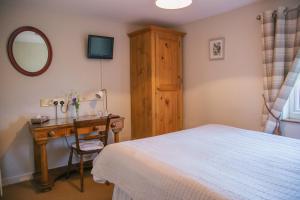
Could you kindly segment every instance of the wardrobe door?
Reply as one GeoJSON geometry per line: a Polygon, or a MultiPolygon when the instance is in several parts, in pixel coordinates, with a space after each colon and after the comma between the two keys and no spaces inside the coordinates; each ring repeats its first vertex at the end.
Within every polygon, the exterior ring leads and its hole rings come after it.
{"type": "Polygon", "coordinates": [[[156,80],[155,82],[156,86],[156,99],[155,103],[156,121],[155,125],[156,129],[156,134],[161,134],[176,131],[182,129],[182,62],[181,37],[180,35],[169,33],[161,32],[157,32],[155,38],[155,52],[156,64],[155,68],[156,80]]]}
{"type": "Polygon", "coordinates": [[[131,86],[131,115],[132,137],[133,139],[142,138],[146,137],[153,136],[153,128],[152,122],[153,118],[152,113],[152,96],[153,96],[151,88],[152,88],[152,79],[151,56],[150,47],[151,43],[150,36],[150,32],[144,32],[139,34],[132,36],[130,42],[130,56],[131,68],[130,72],[131,86]]]}

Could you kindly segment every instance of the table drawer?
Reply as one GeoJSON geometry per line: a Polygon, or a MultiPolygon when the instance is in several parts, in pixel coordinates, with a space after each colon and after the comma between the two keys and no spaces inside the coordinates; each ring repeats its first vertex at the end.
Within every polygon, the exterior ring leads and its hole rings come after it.
{"type": "Polygon", "coordinates": [[[67,135],[67,130],[69,129],[65,128],[62,128],[58,129],[52,129],[47,131],[47,135],[49,138],[53,138],[62,137],[66,135],[67,135]]]}
{"type": "Polygon", "coordinates": [[[111,123],[111,128],[114,129],[121,129],[125,126],[123,124],[123,120],[117,120],[111,123]]]}
{"type": "Polygon", "coordinates": [[[34,132],[34,136],[36,140],[55,138],[62,137],[66,135],[67,135],[67,128],[59,128],[55,129],[49,129],[40,131],[36,131],[34,132]]]}

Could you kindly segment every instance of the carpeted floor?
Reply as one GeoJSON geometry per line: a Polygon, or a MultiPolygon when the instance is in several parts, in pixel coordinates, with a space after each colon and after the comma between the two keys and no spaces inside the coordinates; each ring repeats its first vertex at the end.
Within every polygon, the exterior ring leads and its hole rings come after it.
{"type": "Polygon", "coordinates": [[[90,175],[85,175],[85,181],[84,179],[85,188],[85,192],[81,193],[79,190],[80,181],[79,180],[79,176],[74,175],[69,180],[62,179],[56,182],[55,185],[51,191],[43,193],[36,192],[32,185],[29,181],[17,184],[4,187],[3,196],[0,200],[112,200],[113,184],[108,185],[95,183],[90,175]]]}

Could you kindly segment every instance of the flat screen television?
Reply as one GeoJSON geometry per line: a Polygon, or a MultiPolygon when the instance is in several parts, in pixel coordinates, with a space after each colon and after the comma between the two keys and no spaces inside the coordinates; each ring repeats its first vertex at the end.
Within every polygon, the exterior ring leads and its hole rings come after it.
{"type": "Polygon", "coordinates": [[[114,38],[112,37],[100,36],[92,35],[88,35],[88,50],[87,54],[88,58],[99,59],[112,59],[113,57],[113,52],[114,38]]]}

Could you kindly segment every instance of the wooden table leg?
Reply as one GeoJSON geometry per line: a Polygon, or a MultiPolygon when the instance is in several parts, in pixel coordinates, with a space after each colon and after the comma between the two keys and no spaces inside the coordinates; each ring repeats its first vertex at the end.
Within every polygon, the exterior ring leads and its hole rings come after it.
{"type": "Polygon", "coordinates": [[[40,143],[41,153],[41,164],[40,162],[41,166],[41,182],[44,186],[44,184],[48,184],[48,178],[49,180],[48,173],[48,163],[47,158],[46,143],[48,142],[42,142],[44,143],[40,143]]]}
{"type": "Polygon", "coordinates": [[[114,142],[117,143],[119,142],[119,132],[114,132],[114,142]]]}
{"type": "Polygon", "coordinates": [[[122,131],[123,127],[124,129],[124,118],[120,117],[116,119],[113,119],[110,126],[112,131],[114,134],[114,142],[117,143],[119,142],[119,132],[122,131]]]}
{"type": "Polygon", "coordinates": [[[40,150],[39,146],[40,147],[34,139],[33,138],[34,150],[34,160],[35,172],[36,174],[40,174],[41,170],[41,169],[40,162],[41,164],[40,157],[40,150]]]}
{"type": "Polygon", "coordinates": [[[51,188],[52,184],[50,183],[48,171],[48,165],[47,152],[46,148],[47,140],[42,140],[44,141],[37,141],[38,146],[39,144],[40,156],[40,173],[39,184],[40,188],[42,191],[46,191],[51,190],[51,188]]]}

